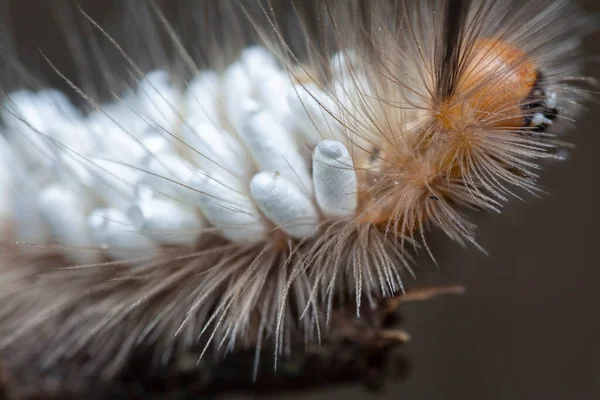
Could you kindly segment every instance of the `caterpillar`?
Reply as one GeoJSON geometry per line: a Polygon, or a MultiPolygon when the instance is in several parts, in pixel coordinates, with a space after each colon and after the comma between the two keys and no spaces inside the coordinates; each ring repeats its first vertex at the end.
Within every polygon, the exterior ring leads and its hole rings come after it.
{"type": "MultiPolygon", "coordinates": [[[[68,86],[70,93],[46,87],[2,91],[0,151],[0,208],[5,255],[0,263],[0,360],[10,368],[35,370],[37,374],[65,365],[76,365],[77,377],[115,377],[139,348],[150,353],[154,369],[195,345],[223,357],[236,349],[272,345],[276,357],[286,356],[293,344],[318,342],[326,332],[332,309],[350,303],[359,317],[362,309],[376,307],[377,300],[403,292],[418,250],[434,255],[426,240],[430,227],[440,230],[457,243],[479,248],[467,213],[472,210],[499,212],[508,198],[540,193],[537,172],[565,146],[561,136],[586,100],[590,80],[581,74],[580,41],[594,26],[570,1],[390,0],[230,1],[181,3],[177,19],[167,4],[131,1],[124,3],[124,31],[119,35],[75,6],[63,18],[80,77],[69,76],[41,49],[46,66],[68,86]]],[[[27,83],[29,76],[15,56],[15,72],[27,83]]]]}

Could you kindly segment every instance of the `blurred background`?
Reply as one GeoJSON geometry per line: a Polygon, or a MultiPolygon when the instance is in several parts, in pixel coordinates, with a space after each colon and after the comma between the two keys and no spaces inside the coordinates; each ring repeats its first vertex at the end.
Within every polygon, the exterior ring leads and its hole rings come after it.
{"type": "MultiPolygon", "coordinates": [[[[333,387],[315,392],[285,395],[286,398],[353,398],[461,400],[479,399],[600,399],[600,264],[597,251],[600,247],[600,210],[599,204],[600,146],[600,106],[591,103],[589,112],[580,117],[577,130],[570,132],[570,138],[577,146],[567,162],[548,166],[541,182],[550,194],[541,199],[527,197],[525,203],[514,199],[501,215],[477,216],[479,242],[490,254],[485,255],[472,248],[464,250],[442,238],[434,238],[433,248],[439,263],[439,269],[425,256],[419,258],[417,285],[462,283],[468,288],[467,295],[443,297],[426,302],[406,305],[403,312],[412,341],[403,349],[412,364],[410,375],[403,381],[390,383],[382,393],[375,395],[358,386],[333,387]]],[[[25,55],[42,50],[69,76],[68,69],[73,67],[63,36],[47,6],[53,0],[1,0],[0,16],[11,24],[18,52],[25,55]]],[[[100,23],[115,10],[114,5],[117,1],[79,0],[83,8],[100,23]]],[[[600,55],[600,34],[587,39],[586,54],[600,55]]],[[[600,2],[589,1],[585,8],[591,12],[600,11],[600,2]]],[[[47,69],[38,58],[32,57],[33,68],[47,69]]],[[[590,76],[600,77],[596,63],[587,71],[590,76]]],[[[49,80],[60,86],[60,80],[50,75],[49,80]]]]}

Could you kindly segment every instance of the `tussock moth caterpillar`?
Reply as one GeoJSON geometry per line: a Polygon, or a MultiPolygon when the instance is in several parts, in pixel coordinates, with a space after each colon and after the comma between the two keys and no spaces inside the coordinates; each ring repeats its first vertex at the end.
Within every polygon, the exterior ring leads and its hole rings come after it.
{"type": "Polygon", "coordinates": [[[69,362],[81,367],[79,375],[112,377],[121,370],[135,350],[148,348],[157,367],[194,345],[223,356],[237,348],[272,344],[278,357],[285,354],[293,343],[315,342],[326,333],[330,311],[342,302],[353,302],[358,314],[381,298],[403,292],[403,277],[411,272],[413,250],[426,247],[427,227],[437,227],[458,243],[476,245],[472,225],[462,213],[469,208],[496,211],[518,190],[537,193],[537,169],[563,143],[556,137],[584,99],[586,79],[579,75],[578,43],[588,28],[585,17],[567,1],[364,1],[229,1],[180,4],[183,17],[175,18],[158,3],[126,2],[126,24],[137,33],[118,34],[75,7],[69,36],[82,78],[74,78],[55,66],[52,55],[42,54],[49,68],[66,82],[80,104],[75,106],[64,93],[53,89],[5,91],[2,105],[2,211],[10,260],[0,265],[0,352],[8,365],[31,366],[40,372],[69,362]]]}

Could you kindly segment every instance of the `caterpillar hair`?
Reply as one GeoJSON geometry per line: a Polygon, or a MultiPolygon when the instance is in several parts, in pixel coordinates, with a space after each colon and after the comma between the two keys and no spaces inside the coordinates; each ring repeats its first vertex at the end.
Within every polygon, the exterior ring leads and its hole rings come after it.
{"type": "Polygon", "coordinates": [[[72,52],[68,57],[78,73],[67,73],[61,63],[65,57],[40,49],[40,72],[24,66],[7,27],[0,38],[5,58],[0,134],[0,218],[4,252],[0,264],[0,360],[7,369],[42,376],[62,367],[78,379],[110,379],[118,375],[138,352],[150,355],[149,369],[159,369],[194,347],[220,358],[237,349],[256,349],[256,364],[262,348],[273,348],[276,359],[326,336],[332,311],[350,305],[359,317],[381,299],[403,293],[418,251],[434,256],[425,239],[433,227],[461,245],[479,248],[468,215],[472,210],[499,212],[509,198],[543,193],[537,178],[547,159],[561,159],[561,150],[569,146],[563,135],[572,128],[593,82],[583,75],[580,42],[595,26],[575,4],[566,0],[259,0],[223,0],[186,2],[125,1],[118,21],[97,21],[75,2],[51,2],[72,52]],[[51,89],[42,78],[51,71],[68,89],[51,89]]]}

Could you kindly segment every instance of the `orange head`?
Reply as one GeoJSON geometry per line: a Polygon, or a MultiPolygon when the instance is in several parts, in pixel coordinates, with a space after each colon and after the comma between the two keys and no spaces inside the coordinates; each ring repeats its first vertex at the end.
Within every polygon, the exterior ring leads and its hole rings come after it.
{"type": "Polygon", "coordinates": [[[487,127],[521,128],[523,124],[523,116],[522,105],[530,95],[538,79],[538,69],[534,61],[521,50],[501,40],[495,39],[479,39],[475,43],[470,54],[465,60],[465,65],[453,96],[444,100],[436,108],[436,118],[443,127],[448,130],[462,130],[467,126],[484,122],[487,127]]]}

